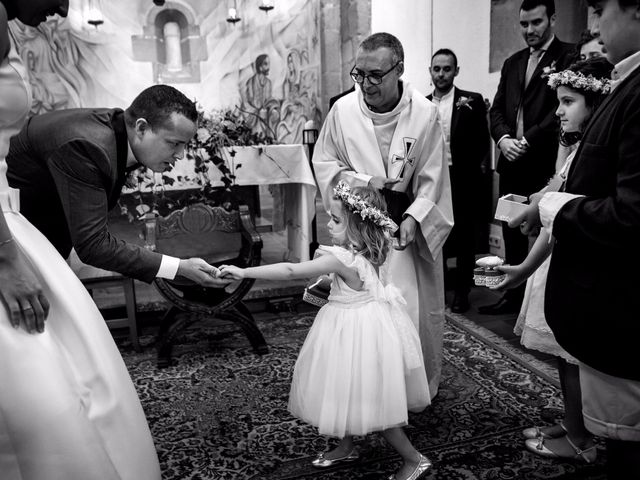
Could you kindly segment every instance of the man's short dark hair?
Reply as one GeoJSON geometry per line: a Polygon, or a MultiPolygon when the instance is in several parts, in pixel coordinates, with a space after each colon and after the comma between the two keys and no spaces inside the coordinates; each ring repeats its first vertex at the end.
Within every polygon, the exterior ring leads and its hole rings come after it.
{"type": "Polygon", "coordinates": [[[583,46],[592,41],[596,39],[597,37],[591,33],[591,31],[587,28],[581,32],[580,38],[575,46],[574,61],[580,61],[580,52],[583,46]]]}
{"type": "Polygon", "coordinates": [[[260,68],[263,64],[268,59],[268,55],[266,54],[261,54],[256,57],[256,59],[254,64],[255,70],[255,72],[258,73],[260,69],[260,68]]]}
{"type": "Polygon", "coordinates": [[[388,48],[392,53],[392,61],[394,64],[404,60],[404,52],[403,47],[398,38],[391,34],[384,32],[379,32],[371,35],[361,42],[360,47],[367,52],[371,52],[383,47],[388,48]]]}
{"type": "Polygon", "coordinates": [[[521,3],[520,11],[529,11],[534,9],[540,6],[544,6],[546,9],[547,17],[551,19],[551,16],[555,14],[555,4],[554,0],[523,0],[522,5],[521,3]]]}
{"type": "Polygon", "coordinates": [[[433,54],[431,60],[433,64],[433,59],[438,55],[445,55],[450,56],[453,58],[454,62],[454,68],[457,68],[458,64],[458,60],[456,54],[450,49],[446,48],[442,48],[438,50],[433,54]]]}
{"type": "Polygon", "coordinates": [[[125,122],[130,127],[134,127],[137,119],[144,118],[154,130],[165,125],[173,113],[181,115],[194,122],[197,122],[198,114],[195,103],[187,98],[185,95],[173,87],[166,85],[154,85],[142,91],[125,111],[125,122]]]}

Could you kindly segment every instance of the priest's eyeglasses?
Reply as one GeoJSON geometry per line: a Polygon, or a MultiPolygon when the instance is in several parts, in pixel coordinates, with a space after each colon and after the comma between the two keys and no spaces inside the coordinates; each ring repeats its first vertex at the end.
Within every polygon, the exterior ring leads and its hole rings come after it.
{"type": "Polygon", "coordinates": [[[397,63],[393,65],[390,69],[383,73],[370,74],[366,74],[354,66],[351,71],[350,75],[353,81],[359,84],[363,84],[366,78],[371,85],[378,85],[382,83],[384,77],[395,69],[402,61],[398,61],[397,63]]]}

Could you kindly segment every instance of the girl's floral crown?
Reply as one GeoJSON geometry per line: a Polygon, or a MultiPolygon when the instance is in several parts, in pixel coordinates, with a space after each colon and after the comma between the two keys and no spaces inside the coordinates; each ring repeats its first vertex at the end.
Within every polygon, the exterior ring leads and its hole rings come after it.
{"type": "Polygon", "coordinates": [[[351,193],[351,188],[347,183],[341,180],[333,190],[335,196],[339,198],[343,203],[346,206],[352,211],[359,214],[363,220],[368,220],[392,234],[398,229],[398,225],[394,221],[390,219],[387,213],[376,207],[371,205],[359,195],[351,193]]]}
{"type": "Polygon", "coordinates": [[[560,86],[568,86],[578,90],[598,92],[604,95],[609,93],[611,88],[610,81],[604,78],[600,79],[596,78],[591,75],[587,76],[579,72],[574,72],[570,70],[565,70],[558,73],[553,73],[548,76],[548,84],[551,88],[556,89],[560,86]]]}

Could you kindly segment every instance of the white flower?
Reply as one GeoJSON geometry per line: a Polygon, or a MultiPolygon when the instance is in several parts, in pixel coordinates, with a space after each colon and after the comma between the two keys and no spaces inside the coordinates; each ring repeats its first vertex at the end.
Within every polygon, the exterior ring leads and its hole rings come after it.
{"type": "Polygon", "coordinates": [[[541,77],[545,78],[552,74],[556,72],[556,62],[554,59],[550,65],[543,68],[541,77]]]}
{"type": "Polygon", "coordinates": [[[387,231],[394,232],[399,228],[387,215],[387,214],[376,207],[370,205],[363,199],[359,196],[352,193],[349,185],[345,182],[341,180],[333,190],[335,195],[351,210],[361,216],[363,220],[368,220],[381,227],[387,231]]]}
{"type": "Polygon", "coordinates": [[[462,107],[463,106],[469,108],[469,109],[473,109],[473,108],[470,104],[473,99],[469,98],[470,97],[461,96],[456,103],[456,108],[458,109],[462,107]]]}
{"type": "Polygon", "coordinates": [[[574,72],[570,70],[565,70],[559,73],[553,73],[549,75],[547,83],[551,88],[556,89],[560,86],[568,86],[577,90],[588,90],[605,94],[609,93],[610,89],[610,83],[608,79],[597,79],[591,75],[587,76],[579,72],[574,72]]]}
{"type": "Polygon", "coordinates": [[[198,127],[196,134],[199,141],[206,144],[207,140],[211,137],[211,135],[207,128],[201,127],[199,129],[198,127]]]}

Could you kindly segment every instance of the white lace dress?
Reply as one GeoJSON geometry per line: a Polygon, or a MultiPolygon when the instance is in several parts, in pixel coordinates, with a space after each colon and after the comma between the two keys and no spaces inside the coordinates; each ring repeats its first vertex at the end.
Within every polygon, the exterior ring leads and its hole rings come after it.
{"type": "Polygon", "coordinates": [[[418,333],[406,311],[403,298],[397,288],[380,280],[373,265],[362,256],[340,247],[320,247],[339,258],[341,262],[357,271],[364,284],[360,291],[353,290],[338,275],[333,275],[329,302],[320,309],[302,347],[295,366],[289,401],[289,410],[295,416],[317,427],[320,433],[341,438],[347,435],[360,435],[408,424],[408,411],[420,411],[430,404],[429,390],[418,333]]]}
{"type": "MultiPolygon", "coordinates": [[[[548,271],[550,266],[551,256],[549,256],[527,281],[522,305],[513,332],[521,336],[521,344],[527,348],[560,357],[575,365],[579,362],[559,345],[545,318],[544,309],[545,291],[548,271]]],[[[558,172],[561,177],[565,178],[575,154],[574,149],[558,172]]]]}
{"type": "Polygon", "coordinates": [[[22,327],[15,329],[11,326],[6,309],[0,302],[0,479],[9,480],[160,480],[159,464],[145,416],[127,370],[99,311],[83,286],[48,240],[19,213],[18,192],[7,187],[5,157],[8,151],[10,137],[19,131],[29,110],[31,99],[20,62],[14,54],[0,63],[0,203],[13,238],[32,264],[44,287],[44,291],[50,303],[50,311],[43,334],[30,334],[22,327]]]}

